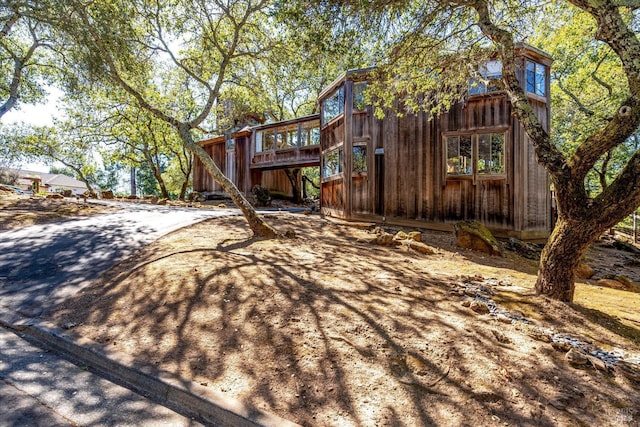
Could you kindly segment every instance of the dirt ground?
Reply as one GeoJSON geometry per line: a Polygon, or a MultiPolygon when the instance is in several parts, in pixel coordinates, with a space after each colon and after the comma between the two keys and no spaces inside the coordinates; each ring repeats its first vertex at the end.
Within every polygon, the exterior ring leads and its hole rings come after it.
{"type": "MultiPolygon", "coordinates": [[[[268,241],[252,239],[243,218],[213,219],[173,233],[148,246],[101,277],[91,287],[59,307],[52,319],[60,326],[78,324],[68,332],[94,339],[104,346],[133,355],[140,362],[196,382],[299,423],[313,426],[526,425],[640,426],[640,293],[597,286],[600,278],[626,276],[634,290],[640,285],[640,259],[636,253],[621,250],[611,238],[604,238],[589,251],[586,260],[596,273],[593,279],[577,284],[575,304],[566,305],[535,296],[532,291],[537,263],[507,251],[504,257],[492,257],[455,248],[452,234],[423,231],[422,239],[434,252],[430,254],[416,253],[405,245],[389,247],[370,244],[375,235],[369,230],[309,215],[270,214],[269,221],[283,231],[294,230],[296,239],[268,241]],[[602,362],[612,355],[628,360],[608,365],[602,362]]],[[[0,200],[0,230],[101,212],[106,208],[74,201],[1,195],[0,200]]]]}
{"type": "Polygon", "coordinates": [[[31,196],[17,195],[5,192],[0,190],[0,231],[15,228],[55,221],[70,218],[82,216],[86,216],[113,210],[113,208],[105,206],[87,203],[82,199],[53,199],[40,196],[31,196]]]}
{"type": "MultiPolygon", "coordinates": [[[[242,217],[209,220],[165,236],[106,273],[89,288],[57,309],[52,320],[59,325],[77,325],[69,331],[134,356],[138,360],[307,426],[471,426],[484,425],[543,426],[640,426],[640,384],[635,363],[621,361],[616,369],[576,351],[567,342],[579,342],[590,350],[605,350],[640,363],[640,294],[595,286],[595,280],[578,284],[575,304],[567,305],[533,295],[536,263],[506,251],[505,257],[491,257],[457,248],[450,233],[423,231],[422,241],[433,249],[433,254],[417,253],[405,245],[389,247],[369,243],[376,236],[369,230],[311,215],[269,214],[268,221],[282,231],[293,230],[297,238],[284,240],[253,240],[242,217]]],[[[588,260],[599,276],[612,273],[640,282],[638,255],[616,250],[604,243],[591,250],[588,260]]]]}

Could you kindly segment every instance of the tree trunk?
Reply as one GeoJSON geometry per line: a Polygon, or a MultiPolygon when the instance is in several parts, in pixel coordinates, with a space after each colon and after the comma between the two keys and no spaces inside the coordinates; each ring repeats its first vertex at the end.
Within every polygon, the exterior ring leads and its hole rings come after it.
{"type": "Polygon", "coordinates": [[[565,218],[559,218],[549,239],[542,252],[536,285],[536,292],[554,299],[570,303],[573,299],[575,287],[575,275],[574,271],[581,261],[590,243],[599,236],[599,231],[584,222],[570,221],[565,218]]]}
{"type": "Polygon", "coordinates": [[[145,153],[145,155],[147,162],[151,168],[154,176],[159,185],[162,197],[166,199],[170,199],[171,198],[169,194],[161,173],[160,168],[153,160],[152,158],[145,153]]]}
{"type": "Polygon", "coordinates": [[[300,169],[296,168],[292,169],[286,168],[284,170],[286,175],[290,182],[292,187],[293,196],[292,203],[300,203],[300,194],[301,192],[299,176],[300,176],[300,169]]]}
{"type": "Polygon", "coordinates": [[[187,149],[200,159],[205,168],[213,178],[231,198],[235,205],[241,210],[251,229],[256,236],[270,239],[284,237],[278,231],[265,222],[263,218],[259,216],[253,207],[248,201],[240,192],[233,182],[228,179],[214,162],[210,155],[201,147],[194,142],[188,129],[179,129],[180,135],[187,149]]]}

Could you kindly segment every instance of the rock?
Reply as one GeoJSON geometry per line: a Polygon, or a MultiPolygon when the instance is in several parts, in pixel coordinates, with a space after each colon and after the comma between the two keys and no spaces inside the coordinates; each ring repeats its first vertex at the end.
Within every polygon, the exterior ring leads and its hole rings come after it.
{"type": "Polygon", "coordinates": [[[479,314],[485,314],[490,312],[490,310],[488,306],[484,303],[480,301],[476,300],[472,302],[471,303],[469,308],[475,312],[479,314]]]}
{"type": "Polygon", "coordinates": [[[167,205],[168,201],[168,199],[164,198],[160,199],[157,202],[158,205],[167,205]]]}
{"type": "Polygon", "coordinates": [[[57,194],[58,193],[54,194],[50,194],[45,197],[48,199],[62,199],[65,197],[61,194],[57,194]]]}
{"type": "Polygon", "coordinates": [[[498,255],[502,256],[502,252],[500,246],[495,238],[487,228],[477,221],[462,221],[455,224],[454,228],[457,241],[456,240],[457,247],[479,251],[492,255],[498,255]]]}
{"type": "Polygon", "coordinates": [[[414,250],[423,254],[431,255],[436,253],[435,250],[423,243],[418,241],[412,240],[408,240],[408,247],[414,250]]]}
{"type": "Polygon", "coordinates": [[[126,197],[126,199],[133,200],[138,200],[139,198],[138,196],[134,195],[130,195],[126,197]]]}
{"type": "Polygon", "coordinates": [[[284,234],[285,236],[286,237],[291,239],[296,238],[296,234],[294,230],[292,229],[287,229],[284,234]]]}
{"type": "Polygon", "coordinates": [[[575,270],[575,274],[577,278],[582,279],[588,279],[592,277],[595,273],[595,270],[584,262],[582,262],[575,270]]]}
{"type": "Polygon", "coordinates": [[[470,307],[471,303],[471,301],[467,299],[466,299],[462,301],[461,305],[464,307],[470,307]]]}
{"type": "Polygon", "coordinates": [[[547,343],[551,343],[552,341],[551,337],[546,333],[537,327],[528,325],[521,325],[522,330],[530,337],[538,341],[547,343]]]}
{"type": "Polygon", "coordinates": [[[609,288],[624,290],[626,289],[626,286],[622,283],[617,280],[613,279],[601,279],[597,281],[597,285],[609,288]]]}
{"type": "Polygon", "coordinates": [[[525,242],[512,237],[508,240],[507,244],[507,248],[521,256],[529,259],[540,260],[541,248],[537,245],[525,242]]]}
{"type": "Polygon", "coordinates": [[[552,342],[551,344],[553,348],[557,351],[563,352],[567,352],[572,349],[572,347],[569,343],[565,342],[552,342]]]}
{"type": "Polygon", "coordinates": [[[635,365],[624,361],[620,361],[614,366],[614,371],[616,375],[623,376],[627,378],[636,382],[640,383],[640,365],[635,365]]]}
{"type": "Polygon", "coordinates": [[[519,319],[523,319],[526,317],[524,313],[522,311],[515,309],[514,309],[510,311],[509,314],[512,318],[519,319]]]}
{"type": "Polygon", "coordinates": [[[370,233],[378,235],[385,233],[384,229],[378,226],[377,226],[370,230],[370,233]]]}
{"type": "Polygon", "coordinates": [[[396,233],[396,234],[393,238],[394,241],[402,241],[407,240],[409,239],[409,235],[406,233],[402,231],[400,231],[396,233]]]}
{"type": "Polygon", "coordinates": [[[512,319],[508,316],[504,314],[499,314],[496,318],[497,321],[506,324],[510,324],[512,323],[512,319]]]}
{"type": "Polygon", "coordinates": [[[72,194],[72,190],[66,189],[64,191],[63,189],[62,195],[65,197],[71,197],[73,193],[72,194]]]}
{"type": "Polygon", "coordinates": [[[144,198],[144,200],[149,202],[153,204],[155,204],[157,203],[159,199],[157,196],[153,195],[145,195],[144,198]]]}
{"type": "Polygon", "coordinates": [[[625,286],[626,289],[630,290],[634,290],[635,287],[632,281],[627,277],[622,275],[619,275],[614,277],[615,280],[621,283],[625,286]]]}
{"type": "Polygon", "coordinates": [[[215,207],[222,208],[227,208],[226,204],[224,203],[220,203],[215,207]]]}
{"type": "Polygon", "coordinates": [[[565,355],[565,360],[569,363],[574,366],[586,366],[590,365],[589,359],[586,354],[572,347],[565,355]]]}
{"type": "Polygon", "coordinates": [[[508,337],[499,331],[494,329],[490,329],[495,338],[499,343],[507,344],[513,342],[508,337]]]}
{"type": "Polygon", "coordinates": [[[65,330],[71,329],[77,326],[77,323],[73,322],[67,322],[62,325],[63,329],[67,329],[65,330]]]}
{"type": "Polygon", "coordinates": [[[381,232],[383,233],[377,235],[371,242],[373,244],[384,246],[390,246],[394,244],[394,237],[391,233],[381,232]]]}
{"type": "Polygon", "coordinates": [[[101,192],[101,197],[104,199],[111,200],[115,198],[114,195],[113,191],[109,190],[105,190],[101,192]]]}
{"type": "Polygon", "coordinates": [[[422,236],[421,232],[417,231],[413,231],[409,233],[408,234],[408,238],[414,241],[418,242],[422,242],[422,236]]]}

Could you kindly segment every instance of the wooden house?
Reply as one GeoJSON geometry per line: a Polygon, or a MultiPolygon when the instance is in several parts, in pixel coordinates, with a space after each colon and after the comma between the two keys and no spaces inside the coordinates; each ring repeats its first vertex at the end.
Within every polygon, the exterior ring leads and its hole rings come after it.
{"type": "MultiPolygon", "coordinates": [[[[285,196],[294,197],[293,192],[301,187],[300,174],[287,174],[287,170],[293,170],[311,166],[320,166],[320,141],[319,114],[309,116],[247,128],[231,133],[227,136],[221,136],[198,142],[227,176],[232,180],[241,192],[249,193],[254,186],[258,185],[285,196]]],[[[198,192],[207,193],[221,192],[221,188],[206,171],[197,158],[194,163],[193,189],[198,192]]]]}
{"type": "MultiPolygon", "coordinates": [[[[548,237],[552,224],[550,181],[546,171],[538,165],[532,144],[511,111],[511,105],[504,91],[493,91],[481,84],[471,85],[467,96],[446,113],[431,120],[427,114],[406,115],[400,118],[391,113],[381,120],[374,118],[372,107],[363,105],[362,94],[366,84],[366,72],[361,70],[345,72],[319,95],[321,121],[321,211],[325,214],[351,220],[373,220],[381,222],[447,229],[460,220],[477,219],[499,235],[528,239],[548,237]]],[[[548,130],[550,121],[549,70],[552,60],[548,55],[530,46],[520,45],[517,52],[519,78],[539,119],[548,130]]],[[[489,61],[484,72],[488,79],[501,77],[501,62],[489,61]]]]}
{"type": "MultiPolygon", "coordinates": [[[[231,135],[200,142],[226,174],[246,193],[257,183],[271,190],[291,194],[295,186],[284,171],[305,166],[319,166],[321,174],[320,207],[323,214],[350,220],[364,220],[439,229],[451,229],[455,222],[468,219],[478,219],[498,235],[532,239],[547,237],[552,227],[550,180],[544,169],[538,165],[532,144],[511,110],[511,105],[505,93],[477,83],[470,84],[467,96],[445,113],[434,119],[423,113],[400,117],[388,113],[384,119],[375,119],[372,107],[364,105],[362,93],[366,87],[367,70],[346,71],[319,95],[320,114],[302,118],[244,129],[231,135]]],[[[550,119],[549,72],[552,60],[545,52],[524,44],[517,49],[518,77],[539,119],[548,131],[550,119]]],[[[194,191],[219,191],[218,187],[196,160],[194,176],[194,191]]],[[[481,72],[490,80],[502,77],[500,61],[489,61],[481,72]]]]}

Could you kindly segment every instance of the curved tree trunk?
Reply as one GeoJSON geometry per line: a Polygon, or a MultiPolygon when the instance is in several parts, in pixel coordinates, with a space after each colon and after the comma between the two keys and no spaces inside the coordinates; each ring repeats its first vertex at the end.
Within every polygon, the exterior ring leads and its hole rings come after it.
{"type": "Polygon", "coordinates": [[[559,218],[549,239],[542,252],[537,280],[535,285],[537,293],[566,302],[572,302],[575,288],[575,272],[591,242],[598,238],[601,232],[583,221],[570,221],[565,218],[559,218]]]}
{"type": "Polygon", "coordinates": [[[275,229],[265,222],[263,218],[258,215],[254,208],[240,192],[233,182],[226,177],[205,150],[194,142],[188,130],[180,129],[180,135],[184,143],[186,148],[201,160],[205,168],[214,179],[231,198],[234,203],[241,210],[251,229],[255,235],[265,238],[269,238],[284,237],[275,229]]]}

